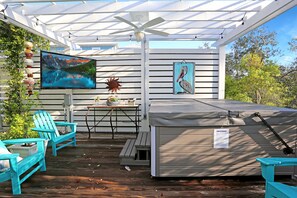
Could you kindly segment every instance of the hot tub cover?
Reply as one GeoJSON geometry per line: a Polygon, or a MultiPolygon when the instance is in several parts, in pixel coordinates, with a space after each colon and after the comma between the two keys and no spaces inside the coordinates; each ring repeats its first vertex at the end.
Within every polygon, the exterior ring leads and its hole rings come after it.
{"type": "Polygon", "coordinates": [[[245,125],[247,118],[251,118],[255,117],[253,113],[259,112],[262,116],[271,117],[296,117],[297,120],[297,109],[282,108],[263,105],[259,105],[251,103],[246,103],[238,101],[227,100],[209,99],[176,99],[174,100],[160,100],[152,101],[150,107],[149,113],[150,125],[155,126],[220,126],[241,125],[245,125]]]}

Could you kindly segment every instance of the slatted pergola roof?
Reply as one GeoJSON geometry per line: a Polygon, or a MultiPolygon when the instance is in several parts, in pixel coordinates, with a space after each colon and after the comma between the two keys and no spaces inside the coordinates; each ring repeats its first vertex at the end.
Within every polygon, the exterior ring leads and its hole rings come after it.
{"type": "Polygon", "coordinates": [[[65,46],[73,46],[76,44],[100,41],[101,42],[113,42],[134,40],[133,31],[116,34],[110,34],[110,33],[130,28],[128,24],[118,20],[114,16],[119,16],[131,22],[137,26],[141,25],[148,21],[161,16],[165,21],[152,27],[152,29],[169,33],[167,37],[146,33],[146,40],[193,40],[214,41],[219,46],[225,45],[242,35],[266,22],[287,10],[297,5],[297,0],[86,0],[84,1],[78,0],[0,0],[0,18],[8,21],[49,39],[53,42],[65,46]]]}

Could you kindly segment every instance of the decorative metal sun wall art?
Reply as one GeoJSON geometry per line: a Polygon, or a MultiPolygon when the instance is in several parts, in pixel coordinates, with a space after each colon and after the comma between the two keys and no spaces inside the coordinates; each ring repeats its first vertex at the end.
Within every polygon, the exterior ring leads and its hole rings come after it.
{"type": "Polygon", "coordinates": [[[112,91],[110,92],[115,93],[119,90],[120,90],[121,85],[119,81],[119,78],[117,78],[113,76],[114,77],[110,77],[105,84],[107,84],[108,91],[112,91]]]}

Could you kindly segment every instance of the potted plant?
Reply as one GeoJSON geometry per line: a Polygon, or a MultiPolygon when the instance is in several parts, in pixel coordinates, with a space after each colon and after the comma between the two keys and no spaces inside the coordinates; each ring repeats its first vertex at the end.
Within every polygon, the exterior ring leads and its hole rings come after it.
{"type": "Polygon", "coordinates": [[[109,106],[118,105],[119,103],[119,98],[116,96],[109,96],[107,99],[107,105],[109,106]]]}

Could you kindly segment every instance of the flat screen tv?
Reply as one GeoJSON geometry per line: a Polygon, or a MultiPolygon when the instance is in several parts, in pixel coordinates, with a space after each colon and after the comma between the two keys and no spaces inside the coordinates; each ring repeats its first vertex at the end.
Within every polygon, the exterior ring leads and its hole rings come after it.
{"type": "Polygon", "coordinates": [[[41,73],[41,89],[96,89],[96,60],[94,59],[80,57],[62,54],[45,51],[41,51],[40,57],[41,73]]]}

